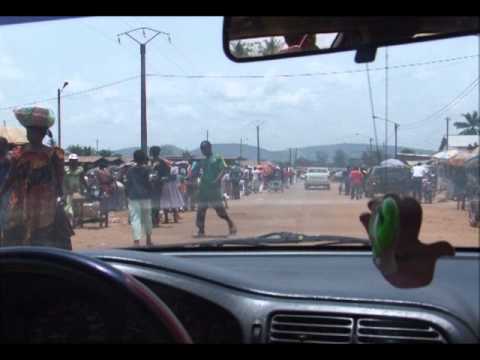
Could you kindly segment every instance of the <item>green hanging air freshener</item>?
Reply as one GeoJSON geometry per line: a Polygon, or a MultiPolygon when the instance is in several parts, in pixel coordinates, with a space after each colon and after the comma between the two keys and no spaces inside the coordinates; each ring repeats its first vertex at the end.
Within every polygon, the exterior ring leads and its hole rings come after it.
{"type": "Polygon", "coordinates": [[[372,243],[372,252],[375,265],[386,275],[395,273],[398,269],[395,257],[395,246],[397,241],[400,222],[400,213],[398,205],[393,197],[386,196],[381,203],[375,210],[373,216],[371,216],[368,227],[370,240],[372,243]]]}

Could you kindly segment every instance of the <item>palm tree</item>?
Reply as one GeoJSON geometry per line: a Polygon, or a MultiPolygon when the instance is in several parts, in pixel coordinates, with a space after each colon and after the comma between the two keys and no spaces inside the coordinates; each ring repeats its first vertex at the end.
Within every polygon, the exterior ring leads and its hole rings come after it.
{"type": "Polygon", "coordinates": [[[479,135],[480,133],[480,119],[477,111],[474,111],[471,113],[462,114],[466,121],[456,122],[455,121],[454,126],[458,129],[462,129],[462,131],[460,131],[459,135],[479,135]]]}
{"type": "Polygon", "coordinates": [[[230,50],[233,56],[237,58],[248,57],[250,53],[250,48],[244,43],[240,41],[237,41],[236,43],[230,46],[230,50]]]}
{"type": "Polygon", "coordinates": [[[262,54],[264,56],[273,55],[278,53],[282,46],[281,42],[273,37],[272,36],[269,40],[265,40],[263,45],[262,54]]]}

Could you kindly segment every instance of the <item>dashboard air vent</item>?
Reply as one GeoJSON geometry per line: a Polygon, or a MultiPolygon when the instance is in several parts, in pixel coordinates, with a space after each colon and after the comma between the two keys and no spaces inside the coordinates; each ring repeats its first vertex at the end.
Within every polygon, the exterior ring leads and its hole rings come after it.
{"type": "Polygon", "coordinates": [[[271,321],[269,336],[270,343],[317,343],[321,344],[330,343],[352,343],[354,324],[354,319],[346,316],[339,316],[328,314],[278,314],[274,315],[271,321]]]}
{"type": "Polygon", "coordinates": [[[418,320],[387,318],[359,318],[357,322],[356,333],[356,342],[361,343],[445,343],[447,342],[440,332],[427,322],[418,320]]]}
{"type": "Polygon", "coordinates": [[[316,343],[321,344],[332,343],[358,343],[362,344],[409,343],[413,344],[428,343],[442,344],[448,342],[441,330],[429,322],[423,320],[382,316],[363,317],[361,314],[319,313],[290,312],[292,313],[277,313],[272,316],[269,328],[268,341],[272,343],[316,343]]]}

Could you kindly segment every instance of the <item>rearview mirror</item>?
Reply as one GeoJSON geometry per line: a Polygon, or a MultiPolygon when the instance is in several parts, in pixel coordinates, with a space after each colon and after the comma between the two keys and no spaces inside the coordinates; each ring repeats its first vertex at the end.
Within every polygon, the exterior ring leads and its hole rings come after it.
{"type": "Polygon", "coordinates": [[[223,41],[224,51],[228,58],[236,62],[244,62],[338,52],[357,50],[355,61],[361,63],[375,60],[376,49],[385,46],[461,36],[479,34],[479,18],[475,16],[399,16],[382,17],[378,16],[353,17],[329,16],[305,17],[257,17],[236,16],[224,18],[223,41]]]}

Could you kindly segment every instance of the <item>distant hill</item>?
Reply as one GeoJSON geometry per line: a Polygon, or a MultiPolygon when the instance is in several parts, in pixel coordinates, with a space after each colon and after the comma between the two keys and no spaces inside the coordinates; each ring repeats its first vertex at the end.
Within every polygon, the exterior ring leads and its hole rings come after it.
{"type": "MultiPolygon", "coordinates": [[[[298,148],[297,153],[297,157],[302,157],[311,160],[316,160],[318,150],[319,151],[325,153],[328,157],[329,161],[333,159],[334,155],[337,150],[342,150],[346,153],[348,158],[361,158],[362,153],[369,150],[369,144],[346,144],[321,145],[298,148]]],[[[222,155],[222,156],[231,158],[240,156],[240,144],[213,144],[214,152],[222,155]]],[[[289,151],[288,149],[277,151],[273,151],[262,148],[260,150],[261,160],[280,161],[289,161],[289,151]]],[[[255,160],[257,157],[257,149],[255,146],[247,145],[243,145],[242,150],[242,157],[243,157],[249,160],[255,160]]],[[[430,150],[418,149],[413,149],[416,153],[427,154],[434,153],[430,150]]],[[[394,146],[388,146],[388,153],[393,156],[394,152],[394,146]]],[[[196,156],[202,155],[198,148],[191,152],[196,156]]],[[[404,147],[399,146],[398,151],[400,151],[404,147]]],[[[292,148],[292,156],[294,156],[294,151],[292,148]]]]}
{"type": "MultiPolygon", "coordinates": [[[[334,155],[337,150],[342,150],[346,153],[348,158],[355,159],[361,158],[362,152],[369,150],[369,144],[338,144],[311,146],[298,148],[297,155],[298,158],[302,157],[311,160],[316,160],[318,151],[322,152],[327,155],[329,160],[333,159],[334,155]]],[[[240,156],[240,144],[230,143],[224,143],[222,144],[213,144],[214,152],[220,154],[226,158],[236,158],[240,156]]],[[[260,155],[262,160],[277,161],[289,161],[289,149],[276,151],[260,148],[260,155]]],[[[244,144],[242,148],[242,157],[251,160],[257,159],[257,149],[255,146],[244,144]]],[[[166,156],[170,155],[174,155],[178,156],[183,154],[184,150],[173,145],[162,145],[162,155],[166,156]]],[[[132,157],[134,151],[139,148],[130,147],[114,151],[116,153],[128,157],[132,157]]],[[[412,149],[419,154],[433,154],[432,150],[418,149],[412,149]]],[[[189,151],[195,156],[201,156],[201,150],[199,148],[189,151]]],[[[392,157],[394,153],[394,146],[388,146],[388,152],[392,157]]],[[[403,147],[399,146],[398,151],[402,151],[403,147]]],[[[294,150],[292,150],[292,156],[294,156],[294,150]]],[[[383,152],[383,148],[380,150],[383,152]]]]}

